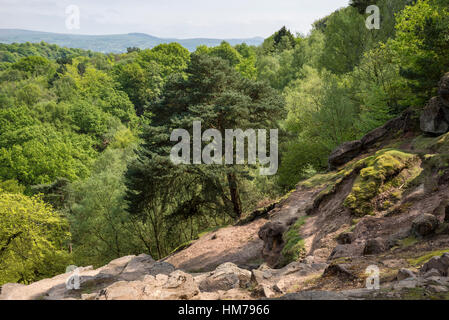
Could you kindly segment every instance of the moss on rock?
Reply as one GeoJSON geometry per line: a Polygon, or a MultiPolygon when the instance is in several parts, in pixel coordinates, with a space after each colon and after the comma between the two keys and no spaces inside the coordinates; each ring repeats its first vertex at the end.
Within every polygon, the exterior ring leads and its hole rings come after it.
{"type": "Polygon", "coordinates": [[[286,265],[292,262],[297,261],[304,257],[306,253],[304,243],[304,239],[301,237],[300,232],[301,227],[305,224],[307,217],[301,217],[285,232],[283,236],[285,245],[282,251],[283,260],[281,265],[286,265]]]}
{"type": "Polygon", "coordinates": [[[416,177],[421,171],[414,166],[420,159],[414,154],[407,153],[394,149],[384,149],[371,156],[360,161],[356,166],[360,168],[360,173],[355,181],[351,192],[345,200],[344,205],[349,208],[356,214],[361,216],[373,213],[374,207],[372,200],[378,195],[385,192],[391,191],[390,203],[400,198],[400,194],[397,189],[406,183],[408,179],[416,177]],[[406,169],[410,169],[408,172],[402,172],[406,169]]]}

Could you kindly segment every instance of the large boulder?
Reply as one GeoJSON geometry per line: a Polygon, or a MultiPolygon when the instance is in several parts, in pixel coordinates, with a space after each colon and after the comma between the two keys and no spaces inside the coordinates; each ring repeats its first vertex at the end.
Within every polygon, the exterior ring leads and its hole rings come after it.
{"type": "Polygon", "coordinates": [[[439,225],[439,221],[437,217],[431,214],[423,214],[419,216],[413,221],[411,230],[414,235],[423,237],[426,236],[433,234],[437,229],[439,225]]]}
{"type": "Polygon", "coordinates": [[[238,268],[236,264],[230,263],[226,263],[219,266],[213,271],[201,277],[200,276],[198,281],[200,290],[204,292],[211,292],[220,290],[227,291],[232,289],[245,288],[248,286],[251,280],[251,273],[250,271],[238,268]]]}
{"type": "Polygon", "coordinates": [[[426,133],[440,135],[445,133],[449,130],[449,125],[446,114],[448,111],[444,105],[440,97],[433,97],[429,102],[424,109],[421,114],[420,120],[420,124],[421,130],[426,133]]]}
{"type": "Polygon", "coordinates": [[[123,280],[130,281],[139,280],[143,279],[146,275],[150,275],[155,276],[159,274],[163,274],[168,275],[175,271],[175,267],[167,262],[157,262],[153,260],[151,256],[143,254],[132,259],[127,265],[120,275],[119,280],[123,280]]]}
{"type": "Polygon", "coordinates": [[[271,221],[267,223],[259,230],[258,234],[259,238],[264,241],[264,247],[262,253],[264,259],[270,266],[274,267],[278,265],[279,263],[281,252],[283,248],[284,243],[283,236],[284,232],[286,232],[288,228],[288,224],[282,220],[277,221],[271,221]]]}

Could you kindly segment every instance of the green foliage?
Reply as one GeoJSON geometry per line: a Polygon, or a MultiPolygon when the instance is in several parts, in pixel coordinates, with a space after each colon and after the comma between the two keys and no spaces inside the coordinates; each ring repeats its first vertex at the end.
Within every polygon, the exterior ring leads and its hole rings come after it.
{"type": "MultiPolygon", "coordinates": [[[[72,57],[68,58],[65,54],[49,54],[45,56],[58,58],[57,62],[38,56],[22,54],[26,55],[0,73],[0,99],[3,103],[0,108],[0,180],[16,180],[27,187],[37,184],[49,184],[60,178],[65,178],[71,181],[87,177],[92,163],[99,151],[106,147],[108,133],[122,123],[134,128],[138,121],[133,104],[108,72],[108,59],[97,55],[72,57]]],[[[15,45],[5,47],[14,51],[15,45]]],[[[48,48],[43,44],[36,48],[48,48]]],[[[36,46],[29,46],[31,51],[36,46]]]]}
{"type": "Polygon", "coordinates": [[[394,54],[388,46],[381,45],[365,53],[359,65],[347,76],[351,91],[352,98],[359,104],[359,118],[358,127],[361,132],[368,132],[382,125],[387,121],[401,112],[408,106],[408,102],[412,94],[404,80],[400,75],[400,67],[394,63],[394,54]]]}
{"type": "Polygon", "coordinates": [[[163,79],[166,79],[169,75],[178,73],[182,73],[186,68],[190,58],[190,54],[189,51],[177,43],[172,43],[170,44],[161,44],[150,50],[144,50],[139,53],[138,60],[142,67],[146,67],[148,63],[155,62],[161,69],[163,79]]]}
{"type": "Polygon", "coordinates": [[[66,58],[72,56],[85,56],[92,57],[101,54],[83,50],[57,46],[58,45],[53,44],[49,44],[44,42],[37,43],[33,43],[28,42],[24,43],[16,43],[8,44],[0,43],[0,62],[18,62],[21,58],[33,56],[38,57],[42,57],[51,60],[56,60],[62,58],[66,58]]]}
{"type": "Polygon", "coordinates": [[[18,180],[21,184],[28,186],[35,184],[48,183],[59,177],[64,177],[70,180],[75,180],[88,175],[90,162],[95,155],[95,151],[92,148],[93,141],[90,137],[77,135],[69,132],[58,131],[50,125],[38,125],[28,127],[21,128],[13,132],[9,132],[2,144],[0,148],[0,176],[2,180],[14,179],[18,180]]]}
{"type": "Polygon", "coordinates": [[[307,66],[303,70],[303,79],[297,80],[285,90],[286,100],[286,106],[288,113],[285,123],[286,129],[297,138],[287,143],[283,148],[288,150],[283,156],[280,168],[280,184],[290,187],[294,186],[291,174],[301,178],[307,176],[306,172],[310,167],[318,171],[327,167],[327,157],[332,150],[343,142],[353,140],[360,134],[354,120],[357,115],[357,107],[351,99],[346,84],[339,77],[328,72],[321,72],[307,66]]]}
{"type": "Polygon", "coordinates": [[[323,30],[325,46],[320,55],[320,63],[322,67],[336,74],[342,74],[352,71],[359,63],[365,53],[379,44],[395,36],[395,30],[394,28],[396,20],[395,16],[400,13],[403,8],[411,1],[405,0],[389,0],[367,1],[362,0],[360,1],[354,1],[352,7],[347,7],[337,11],[326,18],[325,26],[323,30]],[[381,24],[380,29],[369,30],[365,25],[365,19],[369,16],[364,14],[367,7],[372,4],[376,4],[380,9],[381,24]]]}
{"type": "Polygon", "coordinates": [[[128,62],[130,63],[117,64],[114,68],[116,79],[120,84],[120,88],[126,93],[135,106],[137,114],[142,115],[145,111],[150,103],[156,99],[160,93],[162,83],[162,79],[159,66],[153,62],[147,63],[145,67],[142,67],[138,62],[128,62]]]}
{"type": "Polygon", "coordinates": [[[285,189],[293,187],[300,181],[306,179],[315,174],[319,168],[326,168],[326,159],[328,151],[324,149],[318,150],[316,144],[310,141],[306,141],[303,139],[299,138],[287,143],[282,147],[285,148],[277,177],[279,184],[285,189]]]}
{"type": "Polygon", "coordinates": [[[296,44],[296,40],[293,34],[284,26],[282,28],[266,39],[264,41],[261,47],[262,47],[264,53],[267,54],[279,53],[285,50],[290,50],[294,48],[296,44]]]}
{"type": "Polygon", "coordinates": [[[396,28],[396,37],[390,41],[392,47],[398,56],[401,67],[402,75],[407,79],[417,98],[415,101],[421,105],[428,99],[430,95],[435,93],[435,88],[441,76],[449,70],[449,63],[446,58],[449,53],[449,11],[446,1],[430,0],[418,0],[416,4],[408,7],[398,16],[396,28]]]}
{"type": "MultiPolygon", "coordinates": [[[[395,16],[402,11],[409,1],[378,0],[376,4],[380,7],[381,21],[381,30],[368,30],[365,25],[365,15],[361,15],[354,7],[348,7],[337,11],[315,23],[314,28],[307,37],[296,39],[296,45],[293,50],[286,50],[279,54],[261,55],[257,61],[258,78],[268,81],[270,85],[284,92],[288,114],[284,126],[290,138],[282,143],[281,165],[279,172],[279,184],[286,188],[292,187],[300,180],[308,177],[310,172],[326,170],[328,155],[341,143],[357,139],[399,114],[414,101],[412,91],[402,75],[397,52],[388,39],[395,37],[395,16]]],[[[353,4],[361,9],[366,3],[362,1],[353,4]]]]}
{"type": "Polygon", "coordinates": [[[208,50],[208,54],[212,56],[218,57],[229,62],[232,67],[234,67],[238,64],[239,64],[241,60],[241,56],[240,53],[227,42],[223,41],[219,46],[211,48],[208,50]]]}
{"type": "Polygon", "coordinates": [[[26,72],[31,76],[37,76],[41,75],[50,74],[54,72],[52,64],[48,59],[38,56],[29,56],[31,57],[26,57],[19,60],[18,62],[14,63],[11,67],[14,69],[26,72]]]}
{"type": "Polygon", "coordinates": [[[0,181],[0,190],[3,190],[3,192],[6,192],[14,194],[21,194],[25,191],[25,187],[21,185],[15,180],[8,180],[4,181],[0,181]]]}
{"type": "Polygon", "coordinates": [[[133,146],[129,145],[126,149],[107,149],[94,164],[91,175],[85,180],[76,182],[70,185],[68,190],[67,213],[71,228],[75,263],[79,265],[90,265],[101,266],[116,258],[132,254],[139,254],[147,251],[144,244],[139,238],[139,233],[135,230],[133,221],[126,211],[126,206],[123,198],[125,194],[124,173],[128,163],[134,158],[133,146]]]}
{"type": "Polygon", "coordinates": [[[69,236],[67,223],[59,214],[37,197],[29,197],[19,194],[8,193],[0,190],[0,285],[10,282],[27,283],[53,276],[59,273],[64,273],[66,268],[71,262],[71,258],[67,251],[69,236]]]}
{"type": "Polygon", "coordinates": [[[320,62],[322,67],[334,73],[339,74],[350,72],[359,62],[363,54],[367,49],[371,43],[370,32],[366,27],[364,17],[360,16],[356,10],[351,7],[347,7],[337,12],[329,17],[326,23],[326,27],[324,31],[325,43],[324,49],[321,55],[320,62]]]}
{"type": "Polygon", "coordinates": [[[213,57],[217,57],[229,62],[230,65],[237,70],[240,74],[249,79],[255,80],[256,76],[256,64],[257,58],[255,49],[244,44],[238,45],[236,47],[232,47],[228,42],[224,41],[219,45],[215,47],[209,48],[205,46],[199,46],[195,52],[196,54],[201,55],[207,55],[213,57]]]}

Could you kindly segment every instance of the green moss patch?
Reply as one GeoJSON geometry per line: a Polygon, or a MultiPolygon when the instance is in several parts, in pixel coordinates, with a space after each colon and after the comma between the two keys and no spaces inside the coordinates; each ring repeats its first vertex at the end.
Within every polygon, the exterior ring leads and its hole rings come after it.
{"type": "Polygon", "coordinates": [[[347,177],[356,170],[362,160],[356,161],[358,160],[352,160],[345,165],[341,170],[327,173],[323,174],[317,174],[310,178],[306,180],[299,183],[298,185],[308,189],[316,187],[322,187],[326,186],[326,190],[331,190],[334,186],[339,184],[343,179],[347,177]]]}
{"type": "Polygon", "coordinates": [[[292,262],[297,261],[304,257],[306,253],[304,242],[303,238],[301,237],[300,232],[301,227],[305,224],[307,217],[301,217],[284,233],[283,237],[285,244],[282,253],[283,258],[282,265],[286,265],[292,262]]]}
{"type": "Polygon", "coordinates": [[[408,237],[398,241],[398,243],[401,248],[406,248],[411,246],[415,244],[419,241],[416,237],[412,236],[408,237]]]}
{"type": "Polygon", "coordinates": [[[415,258],[409,259],[408,260],[409,263],[413,266],[419,267],[426,263],[431,259],[436,256],[440,256],[444,254],[445,253],[449,252],[449,248],[447,249],[438,250],[430,252],[429,252],[421,256],[415,258]]]}

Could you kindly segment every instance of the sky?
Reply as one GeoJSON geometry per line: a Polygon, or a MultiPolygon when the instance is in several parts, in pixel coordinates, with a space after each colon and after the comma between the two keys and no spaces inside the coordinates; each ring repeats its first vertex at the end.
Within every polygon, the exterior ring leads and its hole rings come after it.
{"type": "Polygon", "coordinates": [[[106,34],[121,34],[134,32],[145,33],[164,38],[193,38],[198,37],[221,38],[245,38],[258,36],[267,37],[284,25],[295,33],[307,34],[313,22],[348,4],[349,0],[156,0],[0,0],[0,28],[9,28],[62,33],[91,34],[95,35],[106,34]],[[67,7],[75,4],[79,9],[79,29],[67,28],[66,20],[69,16],[66,12],[67,7]]]}

